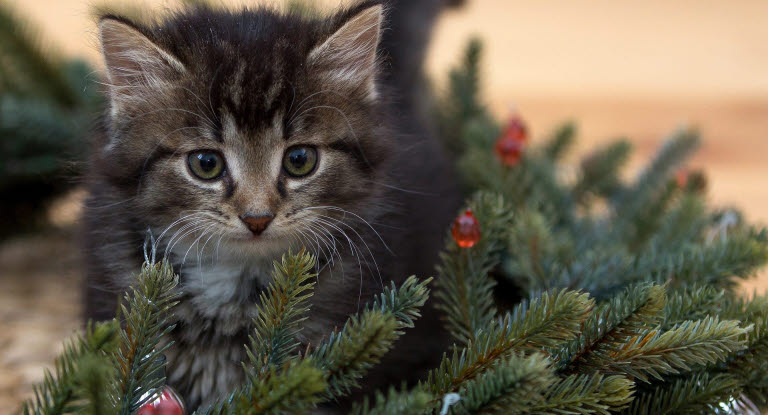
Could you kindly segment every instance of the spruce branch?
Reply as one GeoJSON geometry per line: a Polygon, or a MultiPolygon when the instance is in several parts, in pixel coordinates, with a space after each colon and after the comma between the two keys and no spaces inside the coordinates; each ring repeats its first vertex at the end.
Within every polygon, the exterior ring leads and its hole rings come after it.
{"type": "Polygon", "coordinates": [[[616,375],[612,376],[605,376],[601,374],[593,375],[572,375],[558,380],[555,384],[548,388],[541,402],[537,402],[528,408],[528,413],[540,415],[578,414],[582,415],[593,414],[608,415],[627,406],[632,400],[634,383],[625,377],[616,375]]]}
{"type": "Polygon", "coordinates": [[[76,413],[86,415],[110,415],[115,413],[116,411],[108,395],[106,386],[114,381],[115,372],[110,360],[106,355],[89,354],[85,356],[80,360],[76,377],[74,381],[75,389],[75,395],[80,397],[81,404],[76,413]]]}
{"type": "Polygon", "coordinates": [[[684,289],[673,292],[669,294],[663,312],[663,318],[659,328],[662,330],[668,330],[674,326],[688,320],[700,320],[712,315],[719,315],[725,298],[725,291],[714,288],[710,286],[703,286],[695,284],[684,289]]]}
{"type": "Polygon", "coordinates": [[[651,392],[637,396],[630,406],[621,413],[625,415],[645,415],[649,414],[660,415],[697,415],[705,413],[717,413],[718,409],[723,409],[721,405],[725,403],[733,403],[734,397],[738,396],[739,381],[730,375],[711,375],[703,371],[688,378],[682,378],[666,384],[660,385],[651,392]]]}
{"type": "Polygon", "coordinates": [[[444,138],[448,148],[455,154],[459,154],[468,148],[494,139],[498,133],[494,129],[488,134],[466,134],[479,124],[487,127],[493,124],[480,100],[479,64],[482,53],[482,43],[477,39],[471,39],[466,48],[461,64],[450,72],[447,91],[441,102],[437,116],[439,120],[440,134],[444,138]]]}
{"type": "Polygon", "coordinates": [[[420,282],[415,276],[410,276],[398,289],[392,280],[390,287],[385,287],[382,293],[375,297],[372,303],[366,305],[366,310],[377,311],[394,316],[397,322],[399,329],[414,327],[414,321],[421,316],[420,309],[426,302],[430,292],[427,286],[432,281],[432,277],[420,282]]]}
{"type": "Polygon", "coordinates": [[[667,185],[668,179],[677,167],[687,159],[699,145],[700,141],[697,132],[692,130],[683,128],[674,133],[665,143],[651,162],[639,176],[634,185],[619,196],[614,206],[618,216],[626,220],[632,221],[647,208],[647,204],[667,185]]]}
{"type": "Polygon", "coordinates": [[[604,304],[586,320],[582,327],[582,333],[575,339],[570,341],[556,352],[559,369],[564,370],[568,373],[592,373],[598,369],[590,366],[596,362],[603,363],[599,358],[593,359],[592,355],[600,356],[614,347],[625,343],[629,338],[646,334],[648,330],[654,327],[658,324],[661,312],[665,304],[665,289],[661,286],[645,284],[628,287],[623,293],[604,304]]]}
{"type": "Polygon", "coordinates": [[[654,281],[670,281],[671,287],[683,287],[693,284],[708,285],[729,290],[735,288],[736,282],[733,278],[749,278],[768,261],[768,241],[765,230],[733,232],[724,239],[717,239],[706,245],[687,244],[680,251],[671,253],[655,252],[647,256],[640,257],[632,274],[638,278],[644,276],[654,281]]]}
{"type": "Polygon", "coordinates": [[[315,407],[322,399],[322,393],[326,390],[327,386],[323,372],[312,359],[286,361],[279,370],[274,366],[267,366],[258,377],[253,377],[244,390],[234,396],[215,411],[208,413],[247,415],[303,414],[315,407]]]}
{"type": "Polygon", "coordinates": [[[459,414],[505,414],[528,413],[531,405],[542,400],[547,390],[556,381],[549,361],[545,356],[538,354],[528,356],[513,356],[497,363],[492,370],[465,384],[459,392],[461,399],[452,413],[459,414]]]}
{"type": "Polygon", "coordinates": [[[471,340],[479,328],[489,325],[496,313],[492,291],[495,283],[488,275],[489,271],[499,263],[507,224],[510,220],[511,210],[502,197],[480,192],[474,196],[469,205],[481,225],[482,237],[478,243],[471,248],[460,248],[449,234],[444,252],[440,256],[440,264],[437,269],[440,277],[436,280],[438,304],[435,306],[446,314],[446,327],[460,342],[465,343],[471,340]]]}
{"type": "Polygon", "coordinates": [[[699,242],[702,238],[703,234],[711,219],[707,211],[702,198],[694,193],[685,193],[676,202],[671,209],[661,215],[658,226],[648,230],[653,232],[648,244],[659,250],[676,251],[686,244],[699,242]]]}
{"type": "Polygon", "coordinates": [[[537,353],[556,346],[576,336],[581,324],[588,316],[593,304],[588,295],[578,292],[557,290],[552,293],[543,293],[541,297],[519,305],[512,313],[507,313],[500,321],[494,322],[478,331],[476,338],[461,351],[455,350],[450,358],[446,355],[438,368],[430,372],[427,382],[430,392],[437,396],[460,390],[466,384],[491,369],[502,360],[523,353],[537,353]]]}
{"type": "Polygon", "coordinates": [[[164,383],[165,379],[157,374],[162,373],[163,363],[160,356],[172,343],[159,346],[161,338],[171,331],[174,326],[169,324],[169,312],[177,304],[178,294],[175,289],[179,281],[170,264],[165,261],[161,263],[144,264],[130,293],[125,294],[119,317],[124,321],[124,328],[120,333],[120,345],[114,357],[118,372],[110,394],[114,406],[119,409],[119,415],[131,415],[142,405],[153,397],[152,392],[164,383]]]}
{"type": "Polygon", "coordinates": [[[751,314],[747,311],[741,315],[743,321],[753,324],[754,329],[745,336],[746,348],[741,352],[732,354],[727,358],[725,366],[719,366],[716,371],[730,374],[741,381],[743,392],[747,397],[762,408],[768,408],[768,316],[763,314],[767,306],[761,314],[751,314]]]}
{"type": "Polygon", "coordinates": [[[627,140],[622,140],[610,144],[593,152],[582,160],[580,175],[572,190],[573,197],[576,201],[583,202],[587,200],[587,196],[592,194],[602,196],[609,196],[615,193],[621,188],[621,184],[619,176],[619,170],[625,163],[628,158],[631,151],[631,145],[627,140]]]}
{"type": "Polygon", "coordinates": [[[609,352],[600,355],[594,353],[587,364],[605,373],[618,373],[627,375],[644,382],[649,382],[651,377],[663,381],[663,375],[676,374],[689,371],[696,366],[705,366],[725,361],[730,355],[745,349],[745,334],[750,330],[739,327],[739,322],[732,320],[721,321],[716,317],[708,317],[703,320],[684,322],[665,332],[653,330],[644,335],[634,337],[609,352]]]}
{"type": "Polygon", "coordinates": [[[509,231],[508,247],[509,254],[504,262],[505,269],[514,281],[528,291],[549,290],[555,287],[567,287],[570,285],[558,277],[563,274],[563,258],[570,258],[573,254],[573,239],[567,234],[563,232],[557,232],[544,214],[533,209],[525,208],[517,211],[509,231]]]}
{"type": "Polygon", "coordinates": [[[64,351],[55,359],[53,372],[46,370],[44,374],[44,379],[42,383],[34,387],[34,398],[24,402],[21,413],[25,415],[55,415],[76,412],[83,408],[83,401],[89,397],[81,388],[79,383],[82,377],[81,370],[84,370],[83,361],[87,365],[90,359],[99,358],[114,351],[119,326],[115,321],[94,324],[89,322],[83,335],[77,337],[64,346],[64,351]]]}
{"type": "MultiPolygon", "coordinates": [[[[549,293],[545,292],[533,300],[521,302],[512,312],[505,315],[500,324],[509,339],[507,343],[508,348],[529,353],[534,352],[541,352],[547,349],[556,348],[564,342],[573,339],[578,333],[582,324],[588,317],[594,306],[594,302],[587,294],[576,291],[560,290],[556,289],[549,293]]],[[[486,329],[490,334],[493,329],[486,329]]]]}
{"type": "Polygon", "coordinates": [[[318,365],[324,372],[328,382],[328,389],[326,393],[326,400],[346,395],[353,389],[359,387],[359,379],[372,367],[391,349],[394,342],[399,336],[398,323],[393,315],[379,311],[366,311],[360,317],[354,316],[349,319],[341,331],[332,333],[329,339],[311,352],[310,357],[317,361],[318,365]]]}
{"type": "Polygon", "coordinates": [[[543,146],[544,155],[552,161],[556,161],[562,158],[569,148],[572,147],[577,130],[576,124],[573,122],[566,122],[557,128],[551,138],[543,146]]]}
{"type": "Polygon", "coordinates": [[[366,306],[361,316],[351,316],[341,331],[332,333],[328,339],[311,351],[309,355],[324,372],[328,385],[325,399],[331,399],[346,395],[354,388],[359,387],[359,379],[391,349],[393,344],[403,333],[403,329],[413,327],[414,320],[420,316],[419,308],[424,305],[429,295],[429,291],[426,287],[430,280],[420,282],[412,275],[398,288],[393,284],[366,306]]]}
{"type": "Polygon", "coordinates": [[[430,409],[431,395],[417,387],[409,391],[397,391],[394,387],[390,387],[386,395],[377,391],[372,403],[367,396],[361,404],[356,403],[353,407],[350,413],[353,415],[418,415],[425,414],[430,409]]]}
{"type": "Polygon", "coordinates": [[[280,263],[275,263],[271,282],[266,290],[261,293],[257,311],[257,316],[254,320],[254,334],[249,337],[250,344],[246,351],[250,361],[250,366],[247,370],[257,374],[272,366],[279,367],[298,346],[295,336],[300,330],[299,325],[306,320],[306,314],[309,310],[308,299],[312,296],[315,274],[310,272],[315,263],[314,257],[306,252],[295,254],[289,253],[283,256],[280,263]]]}

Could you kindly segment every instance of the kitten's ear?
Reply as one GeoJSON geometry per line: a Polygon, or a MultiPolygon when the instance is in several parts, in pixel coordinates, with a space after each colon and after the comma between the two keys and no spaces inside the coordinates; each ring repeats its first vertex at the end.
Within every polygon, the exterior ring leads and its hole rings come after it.
{"type": "Polygon", "coordinates": [[[311,51],[308,58],[309,65],[324,74],[328,82],[365,89],[370,98],[375,98],[376,94],[375,80],[376,70],[376,58],[384,12],[380,3],[361,10],[346,20],[344,24],[322,43],[311,51]]]}
{"type": "Polygon", "coordinates": [[[185,72],[185,67],[179,60],[153,42],[133,26],[110,16],[100,19],[99,26],[101,49],[105,60],[106,70],[113,107],[113,111],[119,111],[121,106],[131,100],[141,99],[144,94],[163,87],[172,79],[172,75],[185,72]]]}

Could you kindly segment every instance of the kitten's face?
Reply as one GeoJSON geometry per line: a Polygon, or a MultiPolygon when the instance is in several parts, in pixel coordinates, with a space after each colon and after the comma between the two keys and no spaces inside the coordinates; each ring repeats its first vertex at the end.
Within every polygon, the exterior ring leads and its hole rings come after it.
{"type": "Polygon", "coordinates": [[[253,14],[249,18],[277,19],[254,23],[253,33],[213,35],[207,42],[177,45],[196,22],[180,19],[153,40],[125,22],[108,18],[100,23],[102,44],[109,76],[111,104],[111,138],[103,150],[114,167],[114,177],[132,177],[137,184],[135,202],[161,242],[190,239],[202,244],[221,241],[247,252],[278,252],[294,241],[311,243],[312,233],[344,226],[338,221],[346,215],[353,217],[376,196],[387,147],[377,107],[375,83],[375,59],[381,21],[381,6],[370,6],[327,29],[318,24],[280,29],[281,22],[275,15],[253,14]],[[303,29],[311,33],[299,35],[292,32],[303,29]],[[260,35],[254,27],[267,25],[260,35]]]}

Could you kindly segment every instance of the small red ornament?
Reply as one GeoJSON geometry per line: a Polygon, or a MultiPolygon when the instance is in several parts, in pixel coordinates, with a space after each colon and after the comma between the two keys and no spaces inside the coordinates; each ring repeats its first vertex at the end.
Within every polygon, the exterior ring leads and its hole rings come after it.
{"type": "Polygon", "coordinates": [[[503,136],[495,143],[495,151],[501,162],[507,166],[515,166],[519,161],[523,151],[524,142],[508,137],[503,136]]]}
{"type": "Polygon", "coordinates": [[[519,116],[514,115],[507,123],[497,141],[495,145],[495,152],[502,163],[507,166],[513,166],[517,164],[522,154],[523,149],[527,140],[527,128],[522,120],[519,116]]]}
{"type": "Polygon", "coordinates": [[[527,127],[523,120],[515,113],[508,121],[502,132],[501,137],[507,137],[523,142],[527,141],[527,127]]]}
{"type": "Polygon", "coordinates": [[[182,400],[170,386],[164,386],[156,397],[143,405],[136,413],[136,415],[185,415],[186,413],[184,405],[182,400]]]}
{"type": "Polygon", "coordinates": [[[455,219],[451,229],[452,235],[458,246],[462,248],[469,248],[475,245],[481,238],[480,226],[471,209],[467,209],[464,213],[455,219]]]}

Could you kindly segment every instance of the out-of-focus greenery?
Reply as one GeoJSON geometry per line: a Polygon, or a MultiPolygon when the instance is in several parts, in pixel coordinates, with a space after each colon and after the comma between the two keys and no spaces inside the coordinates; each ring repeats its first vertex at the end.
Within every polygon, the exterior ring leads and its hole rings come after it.
{"type": "Polygon", "coordinates": [[[50,200],[68,189],[77,182],[85,152],[86,136],[101,106],[102,96],[92,77],[93,70],[82,60],[68,60],[58,55],[53,48],[42,40],[38,32],[6,3],[0,1],[0,199],[0,238],[41,225],[41,216],[50,200]]]}

